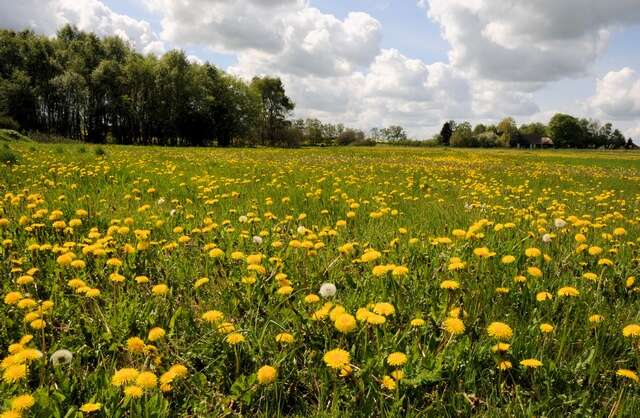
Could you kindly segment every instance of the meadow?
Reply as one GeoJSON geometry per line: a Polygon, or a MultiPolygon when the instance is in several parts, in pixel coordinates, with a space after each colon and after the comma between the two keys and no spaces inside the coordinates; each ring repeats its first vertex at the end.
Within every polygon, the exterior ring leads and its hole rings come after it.
{"type": "Polygon", "coordinates": [[[0,417],[138,417],[301,416],[334,417],[407,416],[640,417],[640,154],[631,152],[416,149],[394,147],[303,149],[227,149],[43,144],[19,140],[1,142],[18,156],[16,163],[0,165],[0,417]]]}

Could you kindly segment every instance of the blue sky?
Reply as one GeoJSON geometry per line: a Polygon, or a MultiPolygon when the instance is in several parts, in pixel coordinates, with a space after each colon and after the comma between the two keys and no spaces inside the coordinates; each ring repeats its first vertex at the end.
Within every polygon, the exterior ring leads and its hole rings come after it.
{"type": "Polygon", "coordinates": [[[602,120],[611,120],[629,135],[640,137],[640,54],[634,53],[640,40],[640,8],[636,0],[563,0],[509,0],[281,0],[23,0],[18,3],[0,2],[0,26],[16,29],[27,27],[50,35],[64,22],[104,35],[119,34],[142,52],[160,54],[175,47],[185,50],[192,60],[211,62],[242,78],[258,74],[280,75],[297,105],[295,115],[341,122],[364,129],[401,123],[415,137],[426,137],[437,131],[445,119],[493,122],[511,114],[519,122],[546,121],[556,110],[602,120]]]}

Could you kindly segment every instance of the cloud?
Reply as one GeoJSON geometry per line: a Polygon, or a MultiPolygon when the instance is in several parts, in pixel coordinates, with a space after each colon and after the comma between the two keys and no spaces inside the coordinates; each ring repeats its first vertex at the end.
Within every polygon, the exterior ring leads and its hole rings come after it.
{"type": "Polygon", "coordinates": [[[131,43],[138,50],[144,52],[162,53],[165,49],[164,44],[153,31],[149,23],[145,21],[132,18],[126,15],[116,13],[99,0],[22,0],[18,2],[0,2],[0,26],[16,30],[21,30],[28,28],[49,35],[54,34],[59,27],[68,23],[75,25],[81,30],[93,32],[101,36],[116,35],[131,43]]]}
{"type": "Polygon", "coordinates": [[[606,117],[616,119],[630,119],[640,117],[640,74],[627,66],[618,71],[610,71],[602,78],[597,80],[596,89],[596,94],[588,100],[588,107],[600,117],[606,117]]]}
{"type": "Polygon", "coordinates": [[[218,52],[236,52],[248,49],[256,49],[274,52],[282,48],[285,34],[287,28],[282,18],[304,7],[304,0],[145,0],[150,9],[162,15],[162,38],[180,45],[199,44],[207,45],[218,52]]]}
{"type": "Polygon", "coordinates": [[[461,77],[448,65],[441,63],[427,64],[420,60],[410,59],[394,49],[382,49],[370,66],[363,71],[341,76],[326,77],[312,76],[299,76],[294,74],[280,73],[288,92],[296,101],[295,117],[314,117],[335,122],[339,122],[366,130],[374,126],[382,127],[394,124],[401,124],[412,134],[420,137],[429,133],[427,127],[439,126],[445,118],[464,117],[470,113],[471,91],[467,81],[461,77]]]}
{"type": "Polygon", "coordinates": [[[637,0],[619,0],[608,2],[597,0],[509,0],[422,0],[418,3],[427,9],[429,17],[441,26],[442,35],[451,45],[449,56],[451,64],[475,78],[502,81],[535,82],[546,82],[583,74],[596,59],[605,51],[611,30],[619,26],[640,22],[640,8],[637,0]]]}
{"type": "Polygon", "coordinates": [[[284,72],[301,76],[313,75],[324,76],[348,75],[369,64],[378,53],[382,36],[380,23],[368,14],[360,12],[351,12],[342,20],[309,6],[303,0],[193,0],[187,3],[183,0],[146,0],[151,9],[160,14],[162,27],[161,38],[182,46],[192,44],[203,45],[217,52],[237,54],[238,63],[233,71],[247,74],[284,72]]]}
{"type": "MultiPolygon", "coordinates": [[[[279,75],[297,105],[295,115],[301,117],[315,117],[362,128],[401,124],[418,137],[436,131],[445,119],[496,121],[509,114],[523,120],[533,120],[546,113],[536,103],[534,93],[553,81],[585,74],[606,49],[612,31],[640,21],[640,8],[635,0],[618,0],[606,3],[599,0],[419,0],[429,17],[441,27],[442,35],[450,45],[448,60],[444,62],[428,62],[410,57],[393,48],[382,48],[382,24],[368,13],[353,11],[340,18],[311,6],[309,0],[142,0],[161,21],[158,35],[148,22],[114,12],[100,0],[24,0],[8,6],[0,5],[0,26],[16,29],[30,28],[51,35],[63,23],[73,23],[81,29],[104,35],[119,35],[143,53],[163,54],[168,43],[187,50],[192,46],[235,55],[236,61],[227,71],[244,78],[268,74],[279,75]]],[[[592,114],[615,119],[630,119],[640,115],[638,74],[628,68],[609,73],[597,82],[597,93],[583,105],[592,114]]],[[[190,62],[203,62],[198,56],[189,55],[190,62]]],[[[379,0],[380,7],[390,4],[387,0],[379,0]]]]}

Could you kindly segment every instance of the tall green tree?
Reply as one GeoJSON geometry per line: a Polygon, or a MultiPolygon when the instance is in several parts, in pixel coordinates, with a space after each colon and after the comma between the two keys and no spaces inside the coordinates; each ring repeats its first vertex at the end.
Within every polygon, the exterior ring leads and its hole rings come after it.
{"type": "Polygon", "coordinates": [[[584,138],[585,136],[585,132],[578,119],[567,114],[557,113],[551,119],[549,123],[549,132],[556,147],[583,147],[585,144],[584,138]]]}
{"type": "Polygon", "coordinates": [[[278,133],[287,126],[286,119],[289,114],[295,107],[293,101],[286,95],[284,86],[280,78],[274,77],[254,77],[251,83],[251,88],[259,94],[262,102],[261,119],[259,134],[262,144],[276,145],[278,142],[278,133]]]}

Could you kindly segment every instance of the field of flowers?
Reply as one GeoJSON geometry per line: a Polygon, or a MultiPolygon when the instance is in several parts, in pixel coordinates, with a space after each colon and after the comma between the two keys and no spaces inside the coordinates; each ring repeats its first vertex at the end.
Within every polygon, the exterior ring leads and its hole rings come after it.
{"type": "Polygon", "coordinates": [[[0,167],[0,417],[65,417],[372,416],[640,416],[640,153],[607,152],[411,149],[377,147],[370,149],[176,149],[14,142],[7,145],[19,155],[17,163],[0,167]]]}

